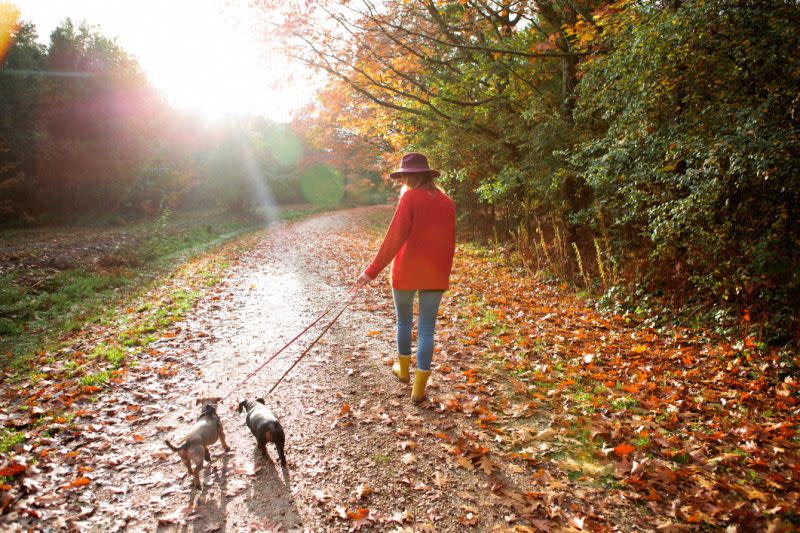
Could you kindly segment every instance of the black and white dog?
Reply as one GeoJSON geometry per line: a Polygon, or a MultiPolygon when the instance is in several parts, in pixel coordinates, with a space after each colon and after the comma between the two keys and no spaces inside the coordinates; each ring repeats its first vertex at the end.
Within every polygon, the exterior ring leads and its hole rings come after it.
{"type": "Polygon", "coordinates": [[[262,450],[263,455],[267,456],[266,443],[271,442],[275,444],[279,459],[282,465],[286,465],[286,461],[284,453],[285,435],[282,426],[272,411],[266,407],[262,398],[254,400],[244,400],[239,403],[238,412],[247,411],[246,424],[257,440],[257,447],[262,450]]]}

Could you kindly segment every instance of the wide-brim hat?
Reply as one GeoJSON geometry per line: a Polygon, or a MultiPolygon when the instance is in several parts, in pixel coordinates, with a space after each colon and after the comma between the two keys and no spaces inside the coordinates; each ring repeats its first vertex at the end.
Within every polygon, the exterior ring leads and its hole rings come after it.
{"type": "Polygon", "coordinates": [[[403,174],[420,173],[431,173],[433,177],[438,177],[441,173],[437,170],[429,168],[427,157],[420,153],[413,152],[404,155],[401,161],[400,168],[390,174],[390,178],[395,179],[401,179],[403,174]]]}

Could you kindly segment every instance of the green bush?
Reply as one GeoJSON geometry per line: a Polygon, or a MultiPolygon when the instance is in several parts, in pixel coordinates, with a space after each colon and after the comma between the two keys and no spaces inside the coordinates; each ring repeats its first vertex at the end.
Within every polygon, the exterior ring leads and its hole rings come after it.
{"type": "Polygon", "coordinates": [[[629,251],[649,253],[655,281],[668,288],[684,280],[694,294],[707,296],[717,305],[737,304],[773,321],[775,331],[791,332],[797,328],[796,303],[800,298],[800,110],[796,84],[800,66],[796,37],[797,6],[793,3],[774,0],[755,3],[720,0],[683,1],[678,9],[658,8],[650,4],[633,4],[608,24],[605,39],[611,51],[586,65],[579,91],[578,120],[600,126],[598,136],[575,149],[571,162],[593,191],[595,205],[578,215],[594,223],[596,229],[610,232],[619,255],[629,251]]]}

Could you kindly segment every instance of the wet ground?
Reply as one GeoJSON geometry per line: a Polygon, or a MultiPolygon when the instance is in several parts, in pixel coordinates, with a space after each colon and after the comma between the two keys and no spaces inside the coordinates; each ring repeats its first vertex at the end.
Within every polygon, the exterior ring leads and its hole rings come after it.
{"type": "MultiPolygon", "coordinates": [[[[333,327],[270,396],[268,390],[319,332],[323,322],[232,394],[218,409],[231,450],[226,454],[218,443],[211,447],[212,462],[204,468],[202,489],[194,489],[177,455],[165,448],[165,437],[177,442],[197,415],[197,396],[226,396],[238,382],[333,303],[340,302],[363,266],[350,235],[378,219],[388,221],[392,208],[380,207],[336,212],[272,228],[256,246],[245,253],[230,274],[194,310],[174,338],[161,340],[152,347],[158,358],[148,363],[169,369],[160,376],[134,370],[118,392],[123,401],[110,400],[104,415],[118,413],[118,427],[96,427],[96,438],[85,447],[97,456],[92,491],[85,491],[85,516],[72,523],[80,529],[150,531],[233,531],[348,530],[370,527],[380,530],[410,529],[443,531],[463,529],[463,521],[480,498],[480,478],[447,460],[449,435],[456,435],[464,423],[428,404],[420,408],[409,403],[410,388],[397,382],[387,366],[393,347],[394,332],[389,294],[382,285],[358,296],[333,327]],[[279,416],[286,433],[287,468],[280,467],[273,445],[268,445],[269,459],[261,456],[242,416],[234,410],[240,399],[260,397],[279,416]],[[136,411],[136,425],[126,424],[126,413],[136,411]]],[[[430,394],[436,395],[439,385],[434,374],[430,394]]],[[[442,365],[448,360],[445,350],[439,360],[442,365]]],[[[384,276],[374,283],[387,283],[384,276]]]]}

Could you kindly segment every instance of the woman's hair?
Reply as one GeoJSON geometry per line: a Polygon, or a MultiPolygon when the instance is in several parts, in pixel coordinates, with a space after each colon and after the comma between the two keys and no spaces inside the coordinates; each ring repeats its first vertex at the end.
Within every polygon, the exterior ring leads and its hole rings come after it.
{"type": "Polygon", "coordinates": [[[408,190],[420,188],[426,188],[432,190],[442,190],[434,181],[434,172],[420,172],[418,173],[410,173],[404,174],[405,182],[402,189],[401,194],[408,190]]]}

